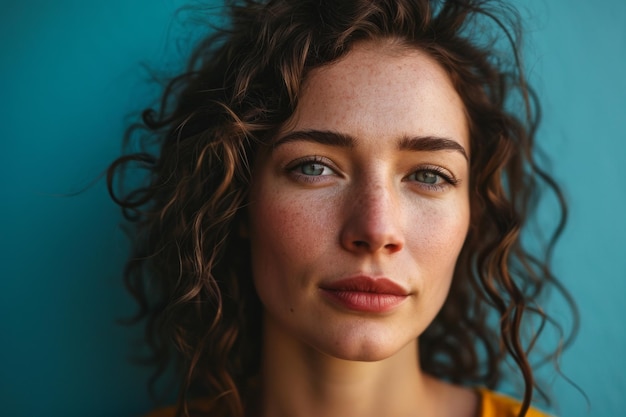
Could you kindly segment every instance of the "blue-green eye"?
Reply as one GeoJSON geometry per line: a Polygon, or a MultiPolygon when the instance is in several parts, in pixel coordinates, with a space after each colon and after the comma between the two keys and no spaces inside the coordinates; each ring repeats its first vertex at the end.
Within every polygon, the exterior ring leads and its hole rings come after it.
{"type": "Polygon", "coordinates": [[[421,170],[414,173],[414,176],[415,180],[426,184],[433,185],[439,183],[441,179],[440,175],[434,172],[425,170],[421,170]]]}
{"type": "Polygon", "coordinates": [[[407,180],[415,183],[424,189],[431,191],[444,191],[449,186],[455,186],[458,184],[459,180],[454,177],[453,174],[441,167],[437,166],[427,166],[425,167],[421,167],[409,175],[406,179],[407,180]]]}
{"type": "Polygon", "coordinates": [[[286,168],[288,175],[298,182],[312,184],[326,184],[334,178],[337,177],[337,171],[332,161],[324,157],[318,156],[309,156],[297,159],[288,164],[286,168]]]}
{"type": "Polygon", "coordinates": [[[322,164],[313,162],[309,162],[301,164],[296,168],[301,174],[309,176],[315,176],[328,175],[332,173],[332,172],[329,168],[322,164]]]}

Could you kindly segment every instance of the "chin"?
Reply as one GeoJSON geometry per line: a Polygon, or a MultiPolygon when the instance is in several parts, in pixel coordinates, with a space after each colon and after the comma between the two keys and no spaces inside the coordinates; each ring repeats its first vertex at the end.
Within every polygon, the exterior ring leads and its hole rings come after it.
{"type": "Polygon", "coordinates": [[[374,349],[366,348],[368,349],[362,349],[357,352],[340,352],[336,355],[331,355],[339,359],[348,361],[369,362],[375,362],[382,361],[389,358],[398,352],[395,352],[390,350],[374,349]]]}
{"type": "Polygon", "coordinates": [[[416,338],[402,341],[388,335],[380,335],[377,337],[371,333],[367,335],[352,335],[344,333],[334,340],[330,340],[319,350],[328,355],[338,359],[350,361],[373,362],[385,360],[393,356],[406,349],[412,349],[417,354],[416,338]]]}

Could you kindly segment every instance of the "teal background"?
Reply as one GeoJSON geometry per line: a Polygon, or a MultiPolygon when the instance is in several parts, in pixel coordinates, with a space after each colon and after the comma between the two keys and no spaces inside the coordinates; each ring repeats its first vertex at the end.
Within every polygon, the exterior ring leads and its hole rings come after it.
{"type": "MultiPolygon", "coordinates": [[[[65,196],[86,188],[120,151],[121,136],[131,114],[155,97],[141,64],[177,63],[175,10],[185,3],[181,0],[118,0],[98,1],[44,0],[0,1],[0,347],[0,414],[7,416],[135,416],[151,408],[145,388],[146,371],[128,364],[135,342],[141,338],[141,329],[118,326],[114,321],[133,312],[133,304],[121,285],[121,269],[128,250],[117,209],[109,200],[102,180],[74,197],[65,196]]],[[[541,371],[556,396],[557,414],[569,417],[623,415],[626,404],[626,305],[626,123],[626,1],[604,1],[600,4],[581,0],[518,0],[516,4],[528,18],[527,70],[543,101],[544,120],[538,140],[549,155],[553,174],[563,184],[571,207],[570,222],[555,254],[554,268],[578,302],[583,320],[576,344],[562,356],[562,370],[589,396],[590,408],[581,394],[547,368],[541,371]]],[[[557,298],[552,302],[557,319],[564,312],[557,298]]],[[[541,221],[551,221],[545,213],[541,221]]]]}

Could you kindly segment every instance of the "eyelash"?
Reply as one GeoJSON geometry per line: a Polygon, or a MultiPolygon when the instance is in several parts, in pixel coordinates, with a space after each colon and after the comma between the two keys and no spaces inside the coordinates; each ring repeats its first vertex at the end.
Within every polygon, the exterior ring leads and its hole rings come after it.
{"type": "Polygon", "coordinates": [[[421,166],[414,170],[411,174],[406,177],[407,179],[419,173],[428,173],[433,174],[442,179],[444,183],[431,184],[420,181],[415,180],[416,183],[419,183],[419,186],[424,188],[430,191],[443,191],[448,186],[456,186],[459,182],[459,180],[446,170],[441,167],[437,166],[421,166]]]}
{"type": "Polygon", "coordinates": [[[308,183],[316,183],[322,181],[330,175],[309,175],[297,172],[297,170],[308,165],[318,165],[333,172],[336,176],[336,170],[333,166],[332,162],[326,158],[319,156],[308,157],[300,158],[289,163],[287,167],[285,168],[288,173],[296,179],[308,183]]]}
{"type": "MultiPolygon", "coordinates": [[[[308,165],[318,165],[325,169],[329,169],[332,173],[336,175],[336,170],[333,166],[332,162],[326,158],[318,156],[300,158],[289,163],[285,169],[292,176],[297,180],[312,184],[324,181],[327,177],[333,175],[308,175],[296,171],[308,165]]],[[[414,180],[421,187],[429,191],[444,191],[447,186],[456,186],[460,181],[446,170],[441,167],[433,165],[423,166],[417,168],[404,178],[407,179],[419,173],[428,173],[433,174],[440,178],[444,183],[431,184],[421,181],[414,180]]]]}

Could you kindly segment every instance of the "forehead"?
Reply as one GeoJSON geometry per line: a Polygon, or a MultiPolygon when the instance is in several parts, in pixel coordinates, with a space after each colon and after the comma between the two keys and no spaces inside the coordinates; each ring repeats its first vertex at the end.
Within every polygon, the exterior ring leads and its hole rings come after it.
{"type": "Polygon", "coordinates": [[[339,60],[328,65],[312,70],[304,81],[296,110],[291,118],[285,125],[283,131],[290,131],[296,126],[300,129],[335,130],[344,131],[356,137],[374,135],[381,137],[404,135],[433,135],[456,138],[469,151],[468,126],[464,106],[447,73],[431,56],[421,50],[387,42],[366,42],[355,45],[351,51],[339,60]]]}

